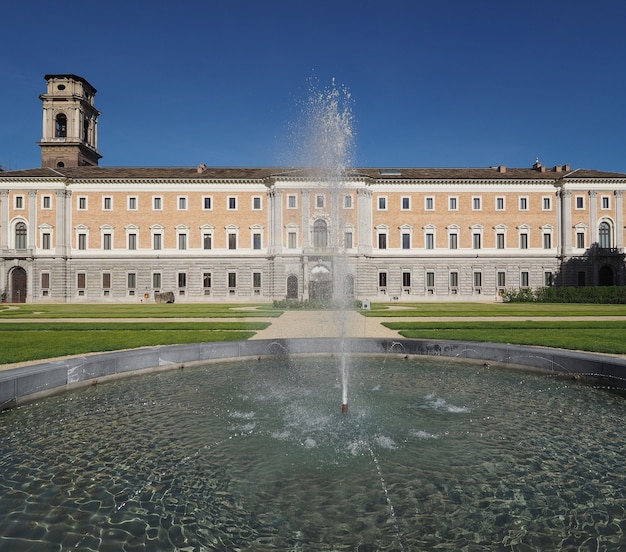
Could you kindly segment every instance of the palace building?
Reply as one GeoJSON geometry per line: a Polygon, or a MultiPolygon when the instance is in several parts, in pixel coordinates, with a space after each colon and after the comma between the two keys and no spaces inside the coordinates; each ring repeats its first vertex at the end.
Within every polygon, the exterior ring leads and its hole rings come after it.
{"type": "Polygon", "coordinates": [[[626,174],[573,168],[568,165],[542,166],[538,161],[530,168],[352,168],[337,181],[305,168],[211,168],[203,164],[190,168],[120,168],[99,166],[96,89],[79,75],[46,75],[47,91],[40,96],[43,104],[42,168],[0,172],[0,294],[8,302],[149,302],[167,297],[184,302],[267,302],[279,299],[327,299],[345,297],[374,301],[495,301],[506,290],[558,285],[573,286],[624,285],[626,281],[624,254],[626,174]]]}

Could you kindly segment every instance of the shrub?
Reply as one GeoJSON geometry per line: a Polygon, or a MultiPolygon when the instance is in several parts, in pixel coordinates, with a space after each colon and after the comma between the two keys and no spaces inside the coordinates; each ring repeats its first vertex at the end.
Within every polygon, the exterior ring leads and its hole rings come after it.
{"type": "Polygon", "coordinates": [[[558,286],[560,287],[544,287],[533,290],[529,289],[515,290],[505,290],[503,294],[503,300],[506,302],[531,302],[554,303],[578,303],[601,304],[626,304],[626,287],[619,286],[580,287],[558,286]]]}

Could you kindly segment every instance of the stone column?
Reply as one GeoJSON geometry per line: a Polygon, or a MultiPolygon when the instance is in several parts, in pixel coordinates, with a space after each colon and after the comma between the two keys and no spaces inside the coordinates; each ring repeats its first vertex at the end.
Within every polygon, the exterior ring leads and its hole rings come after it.
{"type": "Polygon", "coordinates": [[[369,189],[363,188],[357,189],[357,210],[358,221],[357,234],[358,252],[361,254],[371,254],[372,250],[373,218],[372,193],[369,189]]]}
{"type": "Polygon", "coordinates": [[[616,246],[621,254],[623,250],[624,246],[624,230],[623,207],[623,190],[617,190],[613,193],[615,193],[616,233],[616,246]]]}
{"type": "Polygon", "coordinates": [[[572,242],[571,208],[571,192],[567,190],[561,190],[560,195],[561,216],[560,217],[561,224],[560,225],[560,231],[561,235],[559,239],[560,245],[560,254],[563,256],[567,256],[571,254],[572,242]]]}
{"type": "Polygon", "coordinates": [[[28,192],[29,198],[29,213],[28,217],[29,221],[28,228],[28,242],[27,247],[34,251],[36,244],[36,237],[38,232],[37,217],[37,190],[31,190],[28,192]]]}
{"type": "Polygon", "coordinates": [[[0,249],[4,250],[8,249],[9,227],[9,190],[0,190],[0,207],[1,211],[0,216],[0,226],[1,230],[0,235],[0,249]]]}
{"type": "Polygon", "coordinates": [[[302,225],[301,223],[302,245],[302,249],[305,250],[311,247],[310,210],[310,190],[303,190],[301,194],[301,217],[302,225]]]}
{"type": "Polygon", "coordinates": [[[590,231],[592,234],[592,243],[598,243],[598,232],[597,209],[597,191],[589,191],[589,217],[590,231]]]}

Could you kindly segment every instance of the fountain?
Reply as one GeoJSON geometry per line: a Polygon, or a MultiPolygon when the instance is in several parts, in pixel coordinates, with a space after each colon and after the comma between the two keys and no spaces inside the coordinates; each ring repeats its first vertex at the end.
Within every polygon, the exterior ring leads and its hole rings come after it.
{"type": "MultiPolygon", "coordinates": [[[[330,300],[336,305],[340,324],[340,337],[345,343],[346,331],[346,311],[350,297],[345,292],[344,283],[349,273],[348,246],[345,242],[344,224],[347,222],[343,214],[342,194],[346,189],[349,168],[353,162],[354,140],[354,126],[351,94],[345,86],[339,86],[333,78],[331,86],[321,90],[314,81],[310,82],[311,88],[303,113],[303,119],[297,127],[294,139],[299,155],[299,164],[306,167],[308,175],[317,190],[322,190],[328,193],[329,205],[324,207],[324,214],[319,213],[315,216],[329,215],[330,228],[329,243],[315,244],[316,249],[323,249],[326,256],[331,255],[333,259],[335,289],[330,300]]],[[[342,399],[341,410],[345,415],[348,411],[348,395],[349,375],[348,356],[344,344],[341,349],[341,359],[340,368],[342,388],[342,399]]]]}
{"type": "Polygon", "coordinates": [[[0,417],[0,550],[295,550],[318,551],[341,550],[622,550],[626,542],[626,503],[622,491],[626,483],[621,441],[624,398],[565,378],[450,359],[407,357],[399,347],[397,353],[353,356],[350,415],[345,417],[333,408],[341,384],[335,376],[340,358],[327,353],[241,359],[161,372],[84,388],[7,411],[0,417]]]}

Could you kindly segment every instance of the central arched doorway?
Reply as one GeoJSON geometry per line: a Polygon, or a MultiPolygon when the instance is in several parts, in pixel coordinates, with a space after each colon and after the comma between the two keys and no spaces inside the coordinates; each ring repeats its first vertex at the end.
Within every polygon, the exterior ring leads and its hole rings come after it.
{"type": "Polygon", "coordinates": [[[327,302],[331,301],[333,296],[332,287],[332,279],[330,270],[326,267],[322,265],[317,265],[311,270],[310,287],[310,299],[313,300],[323,302],[327,302]]]}
{"type": "Polygon", "coordinates": [[[14,303],[25,303],[27,294],[27,275],[25,270],[20,267],[16,267],[11,271],[10,278],[10,301],[14,303]]]}

